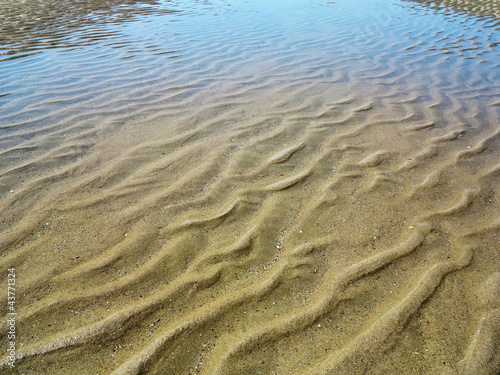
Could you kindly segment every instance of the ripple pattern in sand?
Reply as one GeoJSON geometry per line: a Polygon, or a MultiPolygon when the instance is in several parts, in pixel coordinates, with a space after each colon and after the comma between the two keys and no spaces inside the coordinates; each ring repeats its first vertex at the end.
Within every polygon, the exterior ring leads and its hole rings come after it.
{"type": "MultiPolygon", "coordinates": [[[[3,61],[0,125],[1,269],[16,268],[18,300],[16,368],[10,368],[6,356],[0,361],[4,373],[31,374],[354,374],[379,373],[494,374],[498,373],[500,217],[497,210],[500,191],[499,56],[491,41],[499,37],[492,18],[461,15],[460,26],[455,24],[450,10],[421,11],[404,3],[391,7],[373,2],[325,3],[312,1],[283,7],[238,8],[219,1],[198,9],[194,3],[184,10],[175,2],[158,15],[150,8],[126,21],[117,33],[103,33],[82,51],[65,43],[72,33],[65,33],[60,49],[30,49],[3,61]],[[148,38],[137,37],[132,28],[147,25],[158,31],[148,38]]],[[[1,326],[1,346],[7,347],[7,326],[1,326]]]]}

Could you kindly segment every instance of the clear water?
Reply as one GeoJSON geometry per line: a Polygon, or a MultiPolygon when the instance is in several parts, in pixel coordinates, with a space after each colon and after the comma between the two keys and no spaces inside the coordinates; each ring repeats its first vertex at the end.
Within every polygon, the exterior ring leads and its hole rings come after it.
{"type": "MultiPolygon", "coordinates": [[[[498,374],[500,359],[494,349],[498,333],[500,270],[499,265],[500,121],[500,22],[496,1],[480,0],[444,2],[356,0],[232,1],[0,1],[0,266],[16,269],[16,367],[2,351],[2,373],[25,374],[167,374],[338,374],[379,373],[498,374]]],[[[6,326],[1,329],[0,348],[8,348],[6,326]]],[[[7,307],[6,294],[0,304],[7,307]]]]}

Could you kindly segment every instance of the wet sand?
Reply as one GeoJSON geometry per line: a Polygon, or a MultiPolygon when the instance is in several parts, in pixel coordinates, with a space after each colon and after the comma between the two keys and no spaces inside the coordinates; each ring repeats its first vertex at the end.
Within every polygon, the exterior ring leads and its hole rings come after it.
{"type": "MultiPolygon", "coordinates": [[[[13,369],[4,351],[0,365],[5,374],[483,374],[494,375],[500,371],[500,214],[498,198],[500,191],[500,58],[495,42],[499,36],[492,1],[472,2],[474,13],[455,13],[410,2],[388,4],[360,1],[347,3],[297,2],[285,7],[210,5],[190,4],[189,11],[151,17],[149,7],[145,17],[151,30],[166,27],[150,38],[133,37],[142,20],[121,21],[109,39],[89,35],[85,54],[73,44],[24,58],[25,49],[3,61],[0,143],[1,270],[16,269],[16,361],[13,369]],[[15,83],[28,72],[40,75],[15,83]]],[[[0,346],[7,349],[9,326],[2,324],[0,346]]],[[[0,295],[0,306],[8,306],[7,292],[0,295]]]]}

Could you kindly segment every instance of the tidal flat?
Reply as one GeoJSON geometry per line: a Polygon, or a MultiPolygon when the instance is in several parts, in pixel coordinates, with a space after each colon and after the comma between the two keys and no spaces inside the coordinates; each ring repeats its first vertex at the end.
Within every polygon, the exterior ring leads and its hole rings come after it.
{"type": "Polygon", "coordinates": [[[0,340],[0,373],[5,374],[162,374],[183,375],[382,374],[497,375],[500,371],[500,57],[500,6],[496,0],[344,0],[126,1],[0,0],[0,267],[2,278],[0,340]]]}

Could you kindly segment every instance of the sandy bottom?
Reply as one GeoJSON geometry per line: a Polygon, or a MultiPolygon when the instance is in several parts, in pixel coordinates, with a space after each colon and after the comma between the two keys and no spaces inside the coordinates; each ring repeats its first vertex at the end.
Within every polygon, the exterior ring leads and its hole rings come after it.
{"type": "MultiPolygon", "coordinates": [[[[98,83],[100,72],[81,63],[78,51],[66,51],[66,78],[43,58],[28,64],[47,75],[46,92],[34,92],[22,99],[39,103],[23,106],[7,95],[1,142],[1,268],[6,290],[8,269],[15,268],[15,368],[8,364],[9,324],[1,324],[2,374],[481,374],[494,375],[500,372],[500,118],[499,54],[492,43],[499,35],[490,19],[467,18],[459,25],[435,20],[436,14],[394,23],[394,18],[377,18],[373,28],[352,28],[359,20],[336,19],[322,9],[311,11],[311,23],[275,25],[273,30],[258,28],[251,17],[240,33],[227,31],[228,19],[206,37],[188,41],[188,34],[177,36],[182,60],[165,68],[129,51],[122,61],[133,72],[126,76],[114,57],[103,57],[102,85],[98,83]],[[319,26],[330,22],[340,25],[334,39],[319,26]],[[167,87],[152,76],[170,80],[167,87]],[[232,42],[224,46],[221,34],[232,42]]],[[[6,291],[0,295],[0,306],[9,307],[6,291]]]]}

